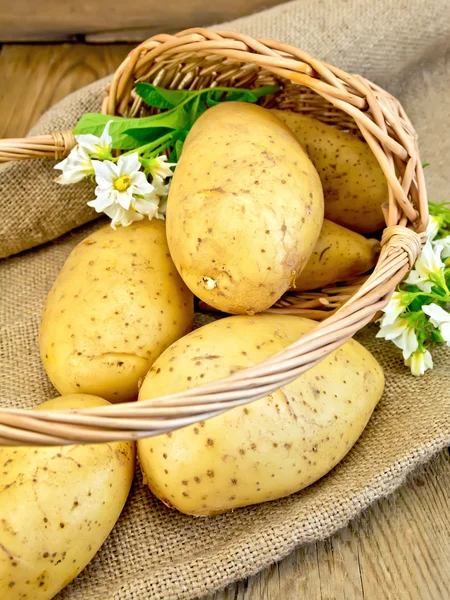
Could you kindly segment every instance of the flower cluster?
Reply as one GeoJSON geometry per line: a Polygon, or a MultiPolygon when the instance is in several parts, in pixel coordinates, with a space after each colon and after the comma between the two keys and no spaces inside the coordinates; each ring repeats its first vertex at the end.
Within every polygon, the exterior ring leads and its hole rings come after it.
{"type": "Polygon", "coordinates": [[[430,204],[431,217],[427,230],[427,241],[411,272],[405,280],[394,293],[380,320],[380,329],[377,336],[391,341],[402,350],[405,363],[410,368],[413,375],[421,375],[427,370],[433,368],[433,360],[430,350],[441,342],[450,346],[450,239],[448,228],[450,221],[450,209],[447,204],[438,205],[430,204]]]}
{"type": "Polygon", "coordinates": [[[96,182],[95,194],[96,198],[87,203],[99,213],[103,212],[111,218],[111,226],[115,229],[117,225],[128,226],[134,221],[141,220],[145,217],[164,219],[169,185],[166,181],[172,176],[172,163],[168,163],[165,155],[155,156],[147,145],[114,158],[112,150],[112,139],[109,133],[110,121],[99,138],[92,134],[76,135],[77,144],[66,159],[56,165],[55,168],[63,172],[55,181],[64,185],[78,182],[85,178],[89,178],[96,182]]]}

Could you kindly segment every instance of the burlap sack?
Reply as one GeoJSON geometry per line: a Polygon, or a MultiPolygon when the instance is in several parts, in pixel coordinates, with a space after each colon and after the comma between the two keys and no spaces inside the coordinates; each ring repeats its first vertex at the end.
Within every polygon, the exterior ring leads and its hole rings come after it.
{"type": "MultiPolygon", "coordinates": [[[[375,327],[368,327],[356,337],[377,356],[386,374],[386,391],[365,432],[347,457],[324,479],[300,493],[282,500],[208,519],[193,519],[169,510],[151,496],[138,477],[121,518],[102,549],[86,570],[58,596],[72,600],[134,600],[195,598],[255,572],[284,556],[297,545],[327,537],[372,502],[394,490],[414,467],[450,442],[450,349],[442,348],[435,356],[435,369],[421,378],[413,378],[403,366],[401,356],[392,344],[374,339],[375,327]]],[[[445,39],[450,30],[448,3],[433,1],[425,3],[415,0],[399,3],[350,0],[344,4],[328,0],[319,3],[300,0],[227,26],[236,30],[283,39],[350,70],[361,72],[404,96],[410,114],[415,115],[424,140],[424,157],[434,164],[447,164],[448,136],[444,135],[450,121],[437,121],[445,114],[444,81],[450,81],[445,39]]],[[[37,351],[38,323],[47,292],[71,249],[97,224],[72,232],[45,247],[3,261],[0,265],[0,383],[2,405],[29,407],[55,394],[44,373],[37,351]]],[[[52,184],[52,167],[42,161],[3,167],[0,173],[0,245],[4,256],[57,237],[94,216],[84,206],[92,191],[78,186],[62,188],[52,184]]],[[[70,96],[43,117],[34,132],[70,127],[84,111],[98,109],[105,79],[70,96]]],[[[433,198],[440,199],[448,188],[448,171],[430,167],[428,182],[433,198]]]]}

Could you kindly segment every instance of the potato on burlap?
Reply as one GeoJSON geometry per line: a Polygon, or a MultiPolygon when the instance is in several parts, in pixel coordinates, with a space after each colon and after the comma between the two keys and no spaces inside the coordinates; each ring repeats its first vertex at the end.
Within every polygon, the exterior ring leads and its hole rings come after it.
{"type": "Polygon", "coordinates": [[[289,127],[306,150],[318,172],[323,186],[325,205],[325,218],[360,233],[370,233],[381,229],[385,224],[381,206],[388,201],[387,181],[376,158],[368,145],[351,133],[341,131],[334,127],[300,114],[283,110],[273,110],[272,112],[289,127]]]}
{"type": "Polygon", "coordinates": [[[138,380],[144,376],[156,358],[173,342],[191,329],[193,318],[193,296],[180,278],[170,257],[166,239],[164,222],[157,220],[143,220],[115,230],[106,226],[86,238],[72,251],[50,291],[43,314],[40,331],[40,353],[46,371],[55,388],[62,394],[78,392],[96,394],[112,402],[134,400],[138,394],[138,380]]]}
{"type": "MultiPolygon", "coordinates": [[[[0,599],[5,600],[46,600],[52,598],[80,573],[97,552],[117,521],[128,496],[135,469],[135,442],[117,442],[105,444],[72,445],[55,447],[0,447],[0,463],[2,467],[0,474],[0,599]]],[[[33,410],[47,410],[96,407],[108,404],[104,399],[84,394],[75,394],[53,399],[38,406],[33,410]]]]}
{"type": "MultiPolygon", "coordinates": [[[[191,515],[211,515],[239,507],[275,499],[297,492],[323,476],[341,460],[357,440],[367,423],[384,389],[383,372],[374,357],[361,345],[351,340],[293,382],[273,393],[246,406],[235,408],[217,417],[161,436],[139,440],[138,445],[139,458],[146,482],[154,494],[166,504],[191,515]]],[[[236,371],[261,362],[296,340],[316,325],[312,321],[292,316],[259,315],[230,317],[213,322],[193,332],[175,343],[160,356],[148,373],[140,390],[139,401],[190,388],[206,382],[220,379],[236,371]]]]}
{"type": "Polygon", "coordinates": [[[345,281],[367,272],[376,264],[380,249],[380,244],[378,240],[366,238],[346,228],[324,219],[322,230],[318,241],[308,262],[293,286],[296,291],[302,291],[322,288],[332,283],[345,281]]]}
{"type": "Polygon", "coordinates": [[[171,184],[167,209],[167,234],[170,251],[176,267],[189,288],[202,300],[217,309],[236,314],[260,312],[272,305],[289,288],[308,260],[320,233],[323,219],[323,194],[320,180],[312,163],[289,129],[269,111],[258,106],[237,102],[226,102],[207,110],[193,126],[187,138],[171,184]]]}

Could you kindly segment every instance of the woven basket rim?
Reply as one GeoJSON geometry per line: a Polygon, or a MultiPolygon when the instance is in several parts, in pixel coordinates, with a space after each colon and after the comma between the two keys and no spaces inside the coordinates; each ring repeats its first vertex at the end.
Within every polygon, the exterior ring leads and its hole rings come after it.
{"type": "MultiPolygon", "coordinates": [[[[254,64],[268,72],[310,89],[352,118],[377,159],[387,179],[389,192],[388,203],[383,208],[386,224],[382,239],[382,250],[374,272],[343,306],[294,343],[262,363],[238,372],[226,378],[157,399],[78,410],[35,411],[11,408],[0,408],[0,445],[54,445],[132,440],[168,432],[209,418],[262,397],[285,385],[319,362],[351,337],[385,307],[397,285],[412,267],[424,243],[428,214],[425,184],[415,130],[399,101],[377,85],[358,75],[353,75],[317,59],[293,46],[272,40],[256,38],[228,31],[212,31],[200,28],[192,28],[175,34],[155,35],[133,49],[118,68],[106,93],[102,106],[103,113],[116,114],[125,111],[130,103],[135,82],[144,79],[164,61],[186,60],[186,56],[216,57],[244,64],[254,64]]],[[[75,143],[72,132],[63,131],[33,138],[0,141],[0,161],[46,156],[57,159],[66,156],[75,143]]]]}

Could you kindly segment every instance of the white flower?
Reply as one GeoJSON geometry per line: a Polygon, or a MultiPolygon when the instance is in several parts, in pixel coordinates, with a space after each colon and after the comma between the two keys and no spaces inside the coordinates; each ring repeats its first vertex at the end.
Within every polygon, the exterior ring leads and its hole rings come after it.
{"type": "Polygon", "coordinates": [[[62,174],[55,179],[57,183],[65,185],[79,182],[89,175],[93,174],[93,168],[90,157],[86,150],[77,145],[72,150],[66,159],[57,164],[54,168],[62,171],[62,174]]]}
{"type": "Polygon", "coordinates": [[[418,348],[418,342],[414,328],[410,327],[406,319],[399,317],[393,323],[381,326],[376,336],[378,338],[385,338],[386,340],[390,340],[398,347],[403,350],[403,357],[406,361],[418,348]]]}
{"type": "Polygon", "coordinates": [[[164,184],[163,180],[157,177],[152,180],[152,183],[155,189],[155,193],[159,198],[159,202],[158,211],[156,215],[157,219],[165,220],[166,212],[167,208],[168,192],[169,194],[170,183],[164,184]]]}
{"type": "Polygon", "coordinates": [[[419,376],[423,375],[426,370],[433,368],[433,362],[432,357],[429,351],[425,350],[424,352],[418,351],[414,352],[406,361],[405,359],[405,365],[410,367],[411,373],[415,376],[419,376]]]}
{"type": "Polygon", "coordinates": [[[111,119],[106,125],[100,138],[92,134],[82,134],[75,136],[78,145],[94,158],[104,159],[111,156],[112,139],[109,133],[109,128],[112,121],[111,119]]]}
{"type": "Polygon", "coordinates": [[[166,216],[167,204],[167,196],[163,197],[161,197],[159,203],[157,217],[158,219],[165,220],[166,216]]]}
{"type": "Polygon", "coordinates": [[[163,180],[159,178],[155,178],[152,180],[152,184],[154,187],[155,193],[159,196],[163,197],[167,197],[169,191],[170,183],[168,184],[164,184],[163,180]]]}
{"type": "Polygon", "coordinates": [[[95,200],[89,201],[88,205],[94,208],[98,212],[105,212],[112,220],[111,226],[115,229],[117,225],[127,226],[134,221],[139,220],[146,216],[150,219],[157,215],[158,211],[159,201],[153,185],[149,183],[144,173],[140,170],[141,166],[137,152],[132,154],[120,156],[116,164],[111,161],[92,161],[97,184],[95,200]]]}
{"type": "Polygon", "coordinates": [[[405,294],[395,291],[391,297],[388,305],[383,309],[384,315],[380,320],[381,326],[391,325],[395,322],[397,318],[404,310],[408,305],[405,301],[405,294]]]}
{"type": "Polygon", "coordinates": [[[439,239],[434,241],[433,245],[436,250],[440,252],[441,259],[445,259],[450,257],[450,236],[447,236],[447,237],[439,239]]]}
{"type": "Polygon", "coordinates": [[[449,347],[450,345],[450,314],[445,310],[441,307],[434,303],[428,305],[424,305],[422,308],[423,312],[428,315],[431,323],[434,327],[438,328],[443,338],[449,347]]]}
{"type": "Polygon", "coordinates": [[[441,251],[440,247],[433,247],[430,241],[427,241],[412,270],[405,282],[409,284],[416,285],[421,290],[427,293],[430,293],[434,284],[430,280],[429,278],[432,273],[442,277],[442,268],[445,266],[441,259],[440,255],[441,251]]]}
{"type": "Polygon", "coordinates": [[[120,205],[115,204],[105,208],[103,212],[111,218],[111,226],[114,230],[118,224],[124,227],[129,225],[135,221],[141,220],[145,217],[141,214],[132,210],[127,210],[123,209],[120,205]]]}
{"type": "Polygon", "coordinates": [[[124,209],[128,210],[132,204],[133,198],[135,194],[142,196],[151,195],[154,191],[154,186],[150,184],[141,169],[141,165],[137,153],[120,156],[116,164],[111,161],[92,161],[97,184],[96,191],[97,199],[87,204],[97,209],[99,213],[107,206],[114,204],[120,204],[124,209]]]}
{"type": "Polygon", "coordinates": [[[167,155],[161,155],[150,160],[147,168],[152,176],[153,180],[160,180],[161,185],[165,179],[172,176],[173,172],[170,167],[175,166],[177,163],[167,163],[167,155]]]}
{"type": "Polygon", "coordinates": [[[434,240],[434,239],[438,233],[440,225],[439,219],[437,217],[430,215],[428,225],[426,231],[426,235],[429,241],[434,240]]]}

